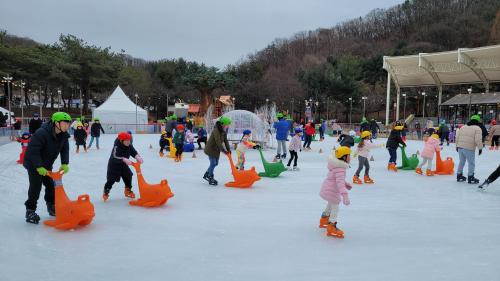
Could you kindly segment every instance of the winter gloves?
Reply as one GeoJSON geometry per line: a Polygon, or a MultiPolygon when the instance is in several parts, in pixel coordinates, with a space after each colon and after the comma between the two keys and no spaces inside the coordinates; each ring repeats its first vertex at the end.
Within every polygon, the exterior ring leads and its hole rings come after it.
{"type": "Polygon", "coordinates": [[[130,165],[132,165],[132,162],[127,158],[122,158],[122,160],[125,164],[130,165]]]}
{"type": "Polygon", "coordinates": [[[47,169],[44,168],[44,167],[40,167],[35,170],[37,171],[39,175],[44,176],[46,176],[48,172],[47,169]]]}
{"type": "Polygon", "coordinates": [[[59,169],[59,171],[63,171],[65,175],[66,174],[69,172],[69,165],[67,164],[62,164],[59,169]]]}
{"type": "Polygon", "coordinates": [[[144,162],[141,156],[137,154],[135,158],[140,164],[144,164],[142,163],[144,162]]]}

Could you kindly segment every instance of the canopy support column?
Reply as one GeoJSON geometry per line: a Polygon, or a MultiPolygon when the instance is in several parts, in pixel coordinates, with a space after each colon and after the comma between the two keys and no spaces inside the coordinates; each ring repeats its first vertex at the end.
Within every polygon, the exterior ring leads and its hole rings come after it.
{"type": "Polygon", "coordinates": [[[391,76],[390,72],[388,72],[387,79],[387,86],[386,103],[386,115],[385,126],[388,126],[389,124],[390,106],[390,101],[391,83],[391,76]]]}
{"type": "MultiPolygon", "coordinates": [[[[395,119],[397,120],[401,119],[399,118],[400,114],[400,89],[398,86],[397,91],[396,108],[396,115],[395,119]]],[[[405,118],[404,115],[403,118],[405,118]]]]}

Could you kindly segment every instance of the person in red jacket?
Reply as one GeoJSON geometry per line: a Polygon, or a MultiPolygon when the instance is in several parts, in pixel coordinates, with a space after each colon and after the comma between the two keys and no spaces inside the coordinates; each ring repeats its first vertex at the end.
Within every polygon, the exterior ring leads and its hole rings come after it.
{"type": "Polygon", "coordinates": [[[17,138],[17,142],[21,143],[22,151],[20,154],[19,160],[17,160],[18,165],[19,164],[23,164],[24,160],[24,156],[27,148],[30,141],[31,135],[29,132],[24,132],[20,138],[17,138]]]}
{"type": "Polygon", "coordinates": [[[304,149],[309,150],[311,150],[310,146],[314,135],[316,134],[315,128],[315,124],[312,122],[311,122],[305,125],[305,133],[306,133],[304,145],[303,144],[304,149]]]}

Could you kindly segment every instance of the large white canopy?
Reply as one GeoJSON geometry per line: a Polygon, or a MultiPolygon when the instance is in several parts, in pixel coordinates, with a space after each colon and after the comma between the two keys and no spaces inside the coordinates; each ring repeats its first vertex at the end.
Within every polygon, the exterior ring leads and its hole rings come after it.
{"type": "Polygon", "coordinates": [[[397,91],[397,104],[396,119],[399,119],[399,93],[401,88],[407,87],[436,86],[439,90],[439,105],[441,105],[441,99],[442,87],[445,85],[468,84],[475,84],[479,83],[483,84],[485,88],[485,92],[489,92],[489,85],[493,82],[500,82],[500,45],[495,45],[477,48],[465,48],[447,52],[431,53],[421,53],[417,55],[403,56],[394,57],[384,56],[383,67],[388,73],[387,101],[386,116],[386,124],[388,124],[390,101],[390,86],[391,80],[395,84],[397,91]]]}
{"type": "Polygon", "coordinates": [[[118,86],[106,101],[93,111],[93,118],[99,117],[101,123],[108,127],[111,126],[115,126],[123,127],[123,130],[135,129],[135,124],[144,125],[148,123],[148,116],[147,111],[140,107],[130,100],[119,86],[118,86]]]}

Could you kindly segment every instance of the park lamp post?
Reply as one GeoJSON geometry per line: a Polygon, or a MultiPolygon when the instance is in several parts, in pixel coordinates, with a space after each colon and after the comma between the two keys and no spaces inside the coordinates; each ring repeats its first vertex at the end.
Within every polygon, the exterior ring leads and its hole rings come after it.
{"type": "Polygon", "coordinates": [[[366,103],[367,97],[365,96],[362,97],[363,103],[363,117],[365,117],[366,107],[366,103]]]}
{"type": "Polygon", "coordinates": [[[10,85],[13,78],[13,77],[8,75],[5,77],[3,77],[3,82],[7,83],[8,102],[8,111],[9,123],[11,134],[11,141],[12,139],[12,128],[11,103],[11,96],[10,85]]]}
{"type": "Polygon", "coordinates": [[[350,106],[349,121],[349,125],[351,128],[352,124],[352,104],[353,98],[351,97],[349,97],[350,106]]]}
{"type": "Polygon", "coordinates": [[[21,127],[24,120],[24,106],[25,100],[23,92],[23,89],[26,83],[21,80],[20,86],[21,98],[21,127]]]}
{"type": "Polygon", "coordinates": [[[57,90],[58,96],[58,101],[59,99],[58,106],[58,110],[61,111],[60,109],[61,107],[61,97],[62,93],[61,89],[59,89],[57,90]]]}
{"type": "Polygon", "coordinates": [[[403,93],[402,95],[404,98],[404,104],[403,109],[404,107],[403,113],[404,111],[403,115],[403,118],[406,118],[406,106],[407,94],[403,93]]]}
{"type": "Polygon", "coordinates": [[[468,88],[467,90],[469,94],[469,98],[468,111],[468,119],[470,119],[471,115],[471,111],[472,95],[472,88],[468,88]]]}
{"type": "Polygon", "coordinates": [[[135,116],[136,114],[136,127],[135,125],[136,129],[136,133],[137,133],[138,127],[138,108],[137,104],[138,100],[138,95],[136,92],[135,97],[135,104],[136,108],[135,112],[136,110],[135,116]]]}
{"type": "Polygon", "coordinates": [[[426,107],[425,101],[426,93],[424,92],[421,93],[423,97],[422,113],[422,117],[424,121],[422,122],[425,122],[425,105],[426,107]]]}

